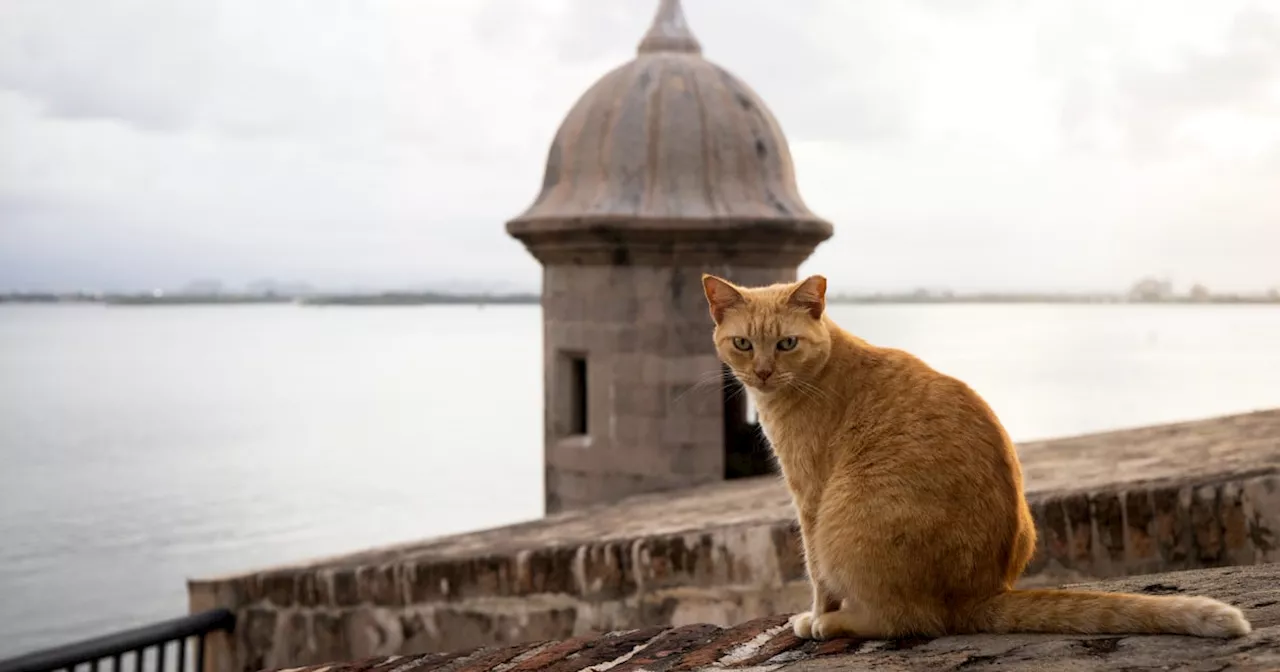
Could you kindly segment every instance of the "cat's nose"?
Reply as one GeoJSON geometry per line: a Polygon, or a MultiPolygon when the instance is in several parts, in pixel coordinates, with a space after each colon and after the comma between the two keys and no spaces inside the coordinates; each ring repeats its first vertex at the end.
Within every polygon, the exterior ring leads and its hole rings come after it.
{"type": "Polygon", "coordinates": [[[765,382],[772,375],[772,370],[759,370],[759,369],[755,371],[756,376],[760,379],[761,382],[765,382]]]}

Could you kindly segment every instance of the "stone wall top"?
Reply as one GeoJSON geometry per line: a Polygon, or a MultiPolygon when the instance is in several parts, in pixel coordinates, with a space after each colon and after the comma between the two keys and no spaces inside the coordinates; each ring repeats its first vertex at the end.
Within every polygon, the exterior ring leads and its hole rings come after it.
{"type": "Polygon", "coordinates": [[[728,629],[706,624],[674,628],[654,627],[558,641],[539,642],[448,653],[381,657],[355,662],[293,668],[288,672],[487,672],[495,669],[510,672],[608,670],[615,672],[696,672],[704,670],[750,670],[754,672],[804,672],[843,669],[898,669],[965,670],[990,668],[1047,670],[1114,669],[1280,670],[1280,564],[1168,573],[1080,585],[1075,587],[1152,594],[1210,595],[1242,608],[1256,630],[1245,638],[1225,640],[1175,636],[985,635],[881,642],[844,639],[825,642],[800,641],[792,634],[785,615],[758,619],[728,629]]]}
{"type": "Polygon", "coordinates": [[[1093,491],[1106,487],[1125,487],[1136,484],[1207,479],[1219,476],[1230,477],[1275,471],[1280,465],[1280,408],[1208,419],[1114,431],[1073,437],[1024,443],[1018,447],[1029,495],[1048,492],[1093,491]]]}
{"type": "MultiPolygon", "coordinates": [[[[638,629],[655,638],[672,626],[726,626],[803,608],[809,598],[793,511],[778,478],[762,478],[628,499],[618,504],[574,510],[529,523],[386,548],[214,580],[191,581],[188,589],[192,611],[228,607],[240,618],[234,636],[206,647],[209,671],[244,672],[387,655],[454,651],[480,646],[518,646],[520,642],[561,640],[605,632],[638,629]]],[[[1201,421],[1032,443],[1021,446],[1038,545],[1022,587],[1179,571],[1280,562],[1280,409],[1201,421]]],[[[688,637],[692,631],[678,630],[671,637],[688,637]]],[[[627,650],[649,641],[629,642],[627,650]]]]}
{"type": "MultiPolygon", "coordinates": [[[[1069,492],[1093,492],[1167,481],[1205,481],[1280,471],[1280,408],[1217,418],[1020,444],[1028,498],[1033,502],[1069,492]]],[[[408,561],[445,561],[481,555],[510,555],[523,551],[684,533],[743,525],[793,520],[789,498],[778,479],[765,477],[713,484],[670,493],[636,496],[618,504],[583,508],[516,525],[386,547],[265,570],[272,572],[313,568],[348,568],[408,561]]]]}

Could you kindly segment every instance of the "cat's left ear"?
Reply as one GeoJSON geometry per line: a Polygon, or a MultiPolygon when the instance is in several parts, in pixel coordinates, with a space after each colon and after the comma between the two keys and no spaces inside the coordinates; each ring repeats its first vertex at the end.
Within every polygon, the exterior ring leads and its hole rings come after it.
{"type": "Polygon", "coordinates": [[[806,310],[813,319],[820,318],[825,308],[825,294],[827,283],[825,277],[818,275],[812,275],[801,282],[792,292],[788,299],[788,304],[806,310]]]}

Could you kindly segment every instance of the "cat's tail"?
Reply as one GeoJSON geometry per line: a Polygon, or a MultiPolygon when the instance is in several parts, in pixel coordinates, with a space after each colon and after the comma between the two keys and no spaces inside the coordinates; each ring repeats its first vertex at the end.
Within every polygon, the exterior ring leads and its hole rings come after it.
{"type": "Polygon", "coordinates": [[[1211,598],[1196,596],[1158,596],[1067,590],[1013,590],[999,594],[977,606],[971,613],[971,626],[975,632],[1004,633],[1143,634],[1160,633],[1229,638],[1247,635],[1253,628],[1239,609],[1211,598]]]}

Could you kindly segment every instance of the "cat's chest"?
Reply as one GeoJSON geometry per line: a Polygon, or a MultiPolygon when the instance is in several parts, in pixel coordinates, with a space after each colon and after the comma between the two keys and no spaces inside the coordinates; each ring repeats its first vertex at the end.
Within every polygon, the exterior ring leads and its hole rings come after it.
{"type": "Polygon", "coordinates": [[[820,477],[826,456],[823,448],[827,443],[824,428],[813,422],[791,414],[772,412],[761,406],[759,418],[761,429],[778,459],[785,476],[789,479],[809,480],[820,477]]]}
{"type": "Polygon", "coordinates": [[[821,441],[830,430],[821,414],[808,405],[800,405],[763,401],[757,403],[759,423],[763,432],[772,445],[797,445],[821,441]]]}

